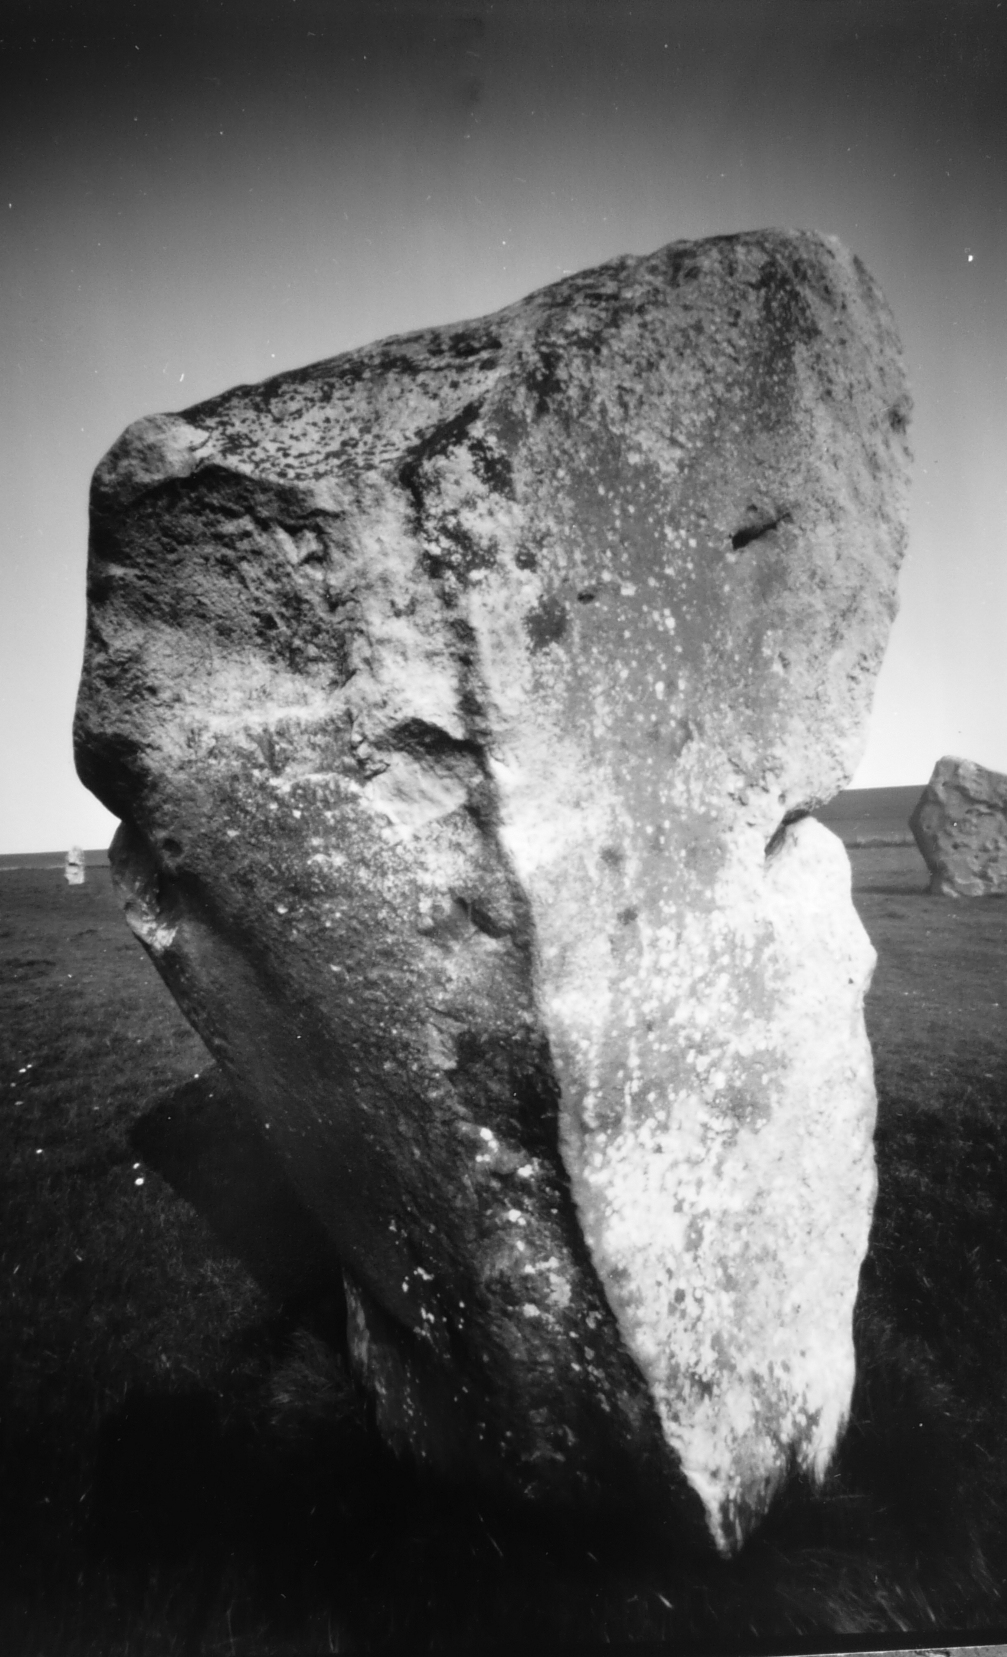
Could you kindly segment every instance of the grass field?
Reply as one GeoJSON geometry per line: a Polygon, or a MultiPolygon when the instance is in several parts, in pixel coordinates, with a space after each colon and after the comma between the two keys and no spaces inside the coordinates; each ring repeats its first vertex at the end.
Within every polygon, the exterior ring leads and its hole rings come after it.
{"type": "Polygon", "coordinates": [[[421,1485],[377,1444],[340,1356],[340,1304],[329,1251],[254,1132],[237,1117],[207,1055],[123,923],[102,867],[71,889],[57,871],[20,868],[0,872],[0,1132],[3,1136],[0,1263],[0,1652],[15,1654],[261,1653],[521,1649],[668,1641],[679,1649],[768,1650],[992,1638],[1007,1625],[1007,1081],[1007,902],[931,898],[924,865],[912,845],[851,845],[856,903],[880,956],[867,1008],[879,1090],[879,1201],[857,1309],[859,1376],[849,1428],[822,1493],[795,1486],[735,1564],[670,1555],[659,1537],[573,1533],[421,1485]]]}

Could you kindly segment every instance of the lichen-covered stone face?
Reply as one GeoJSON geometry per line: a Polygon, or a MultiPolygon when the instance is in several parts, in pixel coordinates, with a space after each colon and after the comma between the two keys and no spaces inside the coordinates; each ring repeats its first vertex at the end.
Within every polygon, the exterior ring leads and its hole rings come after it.
{"type": "Polygon", "coordinates": [[[931,892],[950,897],[1007,896],[1007,775],[992,771],[966,759],[946,755],[939,760],[909,822],[919,848],[931,872],[931,892]]]}
{"type": "Polygon", "coordinates": [[[902,544],[908,402],[889,313],[858,261],[815,235],[766,232],[673,246],[572,277],[487,320],[396,339],[129,429],[95,473],[87,647],[76,728],[80,775],[123,820],[114,859],[130,919],[180,1001],[269,1133],[345,1261],[352,1345],[388,1436],[439,1468],[539,1496],[668,1501],[726,1550],[739,1544],[789,1465],[822,1471],[843,1421],[852,1382],[851,1312],[873,1204],[873,1083],[861,1007],[874,956],[852,909],[843,848],[805,814],[850,778],[892,613],[902,544]]]}

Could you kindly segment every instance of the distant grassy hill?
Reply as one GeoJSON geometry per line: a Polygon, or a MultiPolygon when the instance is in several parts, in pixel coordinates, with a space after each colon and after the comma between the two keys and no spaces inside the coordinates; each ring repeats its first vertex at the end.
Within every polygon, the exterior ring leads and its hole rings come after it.
{"type": "MultiPolygon", "coordinates": [[[[60,869],[64,867],[67,848],[59,851],[29,852],[18,854],[0,854],[0,872],[18,869],[60,869]]],[[[107,848],[85,850],[83,854],[86,867],[108,867],[109,857],[107,848]]]]}
{"type": "Polygon", "coordinates": [[[914,843],[908,820],[925,786],[925,784],[889,788],[844,790],[813,815],[841,838],[846,845],[863,846],[907,845],[914,843]]]}

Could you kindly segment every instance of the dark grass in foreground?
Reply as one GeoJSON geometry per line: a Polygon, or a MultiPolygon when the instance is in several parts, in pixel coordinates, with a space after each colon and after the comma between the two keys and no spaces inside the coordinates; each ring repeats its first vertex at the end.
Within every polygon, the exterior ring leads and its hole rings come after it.
{"type": "Polygon", "coordinates": [[[51,871],[0,874],[0,1115],[3,1236],[0,1251],[1,1650],[14,1654],[528,1649],[659,1641],[737,1651],[990,1637],[1007,1623],[1007,1068],[1007,904],[931,898],[914,848],[852,850],[858,906],[881,957],[867,1009],[879,1085],[879,1201],[857,1312],[859,1374],[850,1427],[821,1493],[794,1485],[735,1564],[674,1556],[659,1535],[610,1534],[492,1510],[484,1503],[424,1486],[380,1449],[340,1358],[340,1306],[324,1238],[303,1214],[258,1138],[236,1118],[202,1048],[123,925],[103,869],[73,890],[51,871]]]}

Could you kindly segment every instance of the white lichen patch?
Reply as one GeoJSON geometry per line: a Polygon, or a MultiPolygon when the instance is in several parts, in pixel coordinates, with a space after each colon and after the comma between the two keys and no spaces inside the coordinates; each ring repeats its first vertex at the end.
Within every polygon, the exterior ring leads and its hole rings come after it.
{"type": "Polygon", "coordinates": [[[141,898],[135,896],[128,899],[125,905],[125,918],[135,936],[157,957],[170,948],[176,939],[177,927],[164,922],[150,905],[141,898]]]}
{"type": "Polygon", "coordinates": [[[671,765],[649,739],[708,694],[683,670],[670,671],[670,607],[659,584],[622,580],[617,589],[627,654],[612,661],[612,643],[559,629],[549,650],[531,651],[519,623],[525,578],[501,567],[467,597],[496,738],[490,765],[500,801],[500,836],[531,903],[536,925],[538,998],[563,1092],[562,1143],[587,1241],[625,1340],[647,1378],[666,1435],[706,1507],[711,1533],[725,1551],[736,1547],[793,1458],[814,1475],[823,1472],[846,1414],[853,1378],[852,1311],[874,1198],[872,1066],[861,1011],[874,956],[850,902],[848,865],[839,842],[809,819],[791,827],[768,862],[764,849],[792,798],[807,733],[785,717],[778,739],[768,744],[715,708],[731,746],[686,734],[671,765]]]}
{"type": "MultiPolygon", "coordinates": [[[[788,798],[777,777],[793,767],[781,744],[759,757],[746,738],[729,754],[710,742],[686,740],[670,770],[644,744],[655,717],[671,718],[666,642],[615,674],[562,642],[533,660],[514,623],[520,595],[495,574],[469,600],[498,737],[492,768],[501,804],[501,836],[534,907],[540,1004],[563,1088],[563,1146],[591,1253],[628,1346],[646,1374],[665,1432],[704,1503],[717,1545],[730,1550],[768,1499],[792,1456],[812,1473],[822,1473],[846,1414],[853,1377],[852,1310],[874,1197],[872,1069],[861,1010],[874,957],[850,902],[848,867],[840,843],[810,820],[791,827],[767,863],[764,849],[788,798]],[[746,788],[741,809],[726,805],[761,756],[764,782],[746,788]]],[[[666,603],[657,603],[654,635],[667,641],[666,603]]],[[[649,602],[633,583],[623,583],[619,600],[649,602]]],[[[676,684],[679,706],[687,706],[687,673],[676,684]]]]}
{"type": "MultiPolygon", "coordinates": [[[[726,1550],[741,1541],[746,1519],[762,1508],[785,1467],[788,1449],[813,1474],[822,1475],[844,1418],[853,1381],[852,1310],[874,1197],[872,1065],[862,1019],[862,1001],[875,957],[849,900],[848,868],[841,844],[808,819],[787,831],[782,847],[764,870],[736,852],[715,889],[713,909],[649,928],[635,970],[612,985],[612,1016],[585,1041],[582,1028],[560,1044],[572,1107],[566,1146],[589,1245],[629,1346],[649,1380],[666,1433],[704,1502],[715,1539],[726,1550]]],[[[569,992],[552,1004],[555,1019],[564,1020],[569,992]]]]}
{"type": "Polygon", "coordinates": [[[386,768],[370,779],[362,791],[364,799],[392,823],[399,838],[406,838],[425,826],[459,808],[467,798],[466,782],[456,774],[403,753],[395,753],[386,768]]]}

